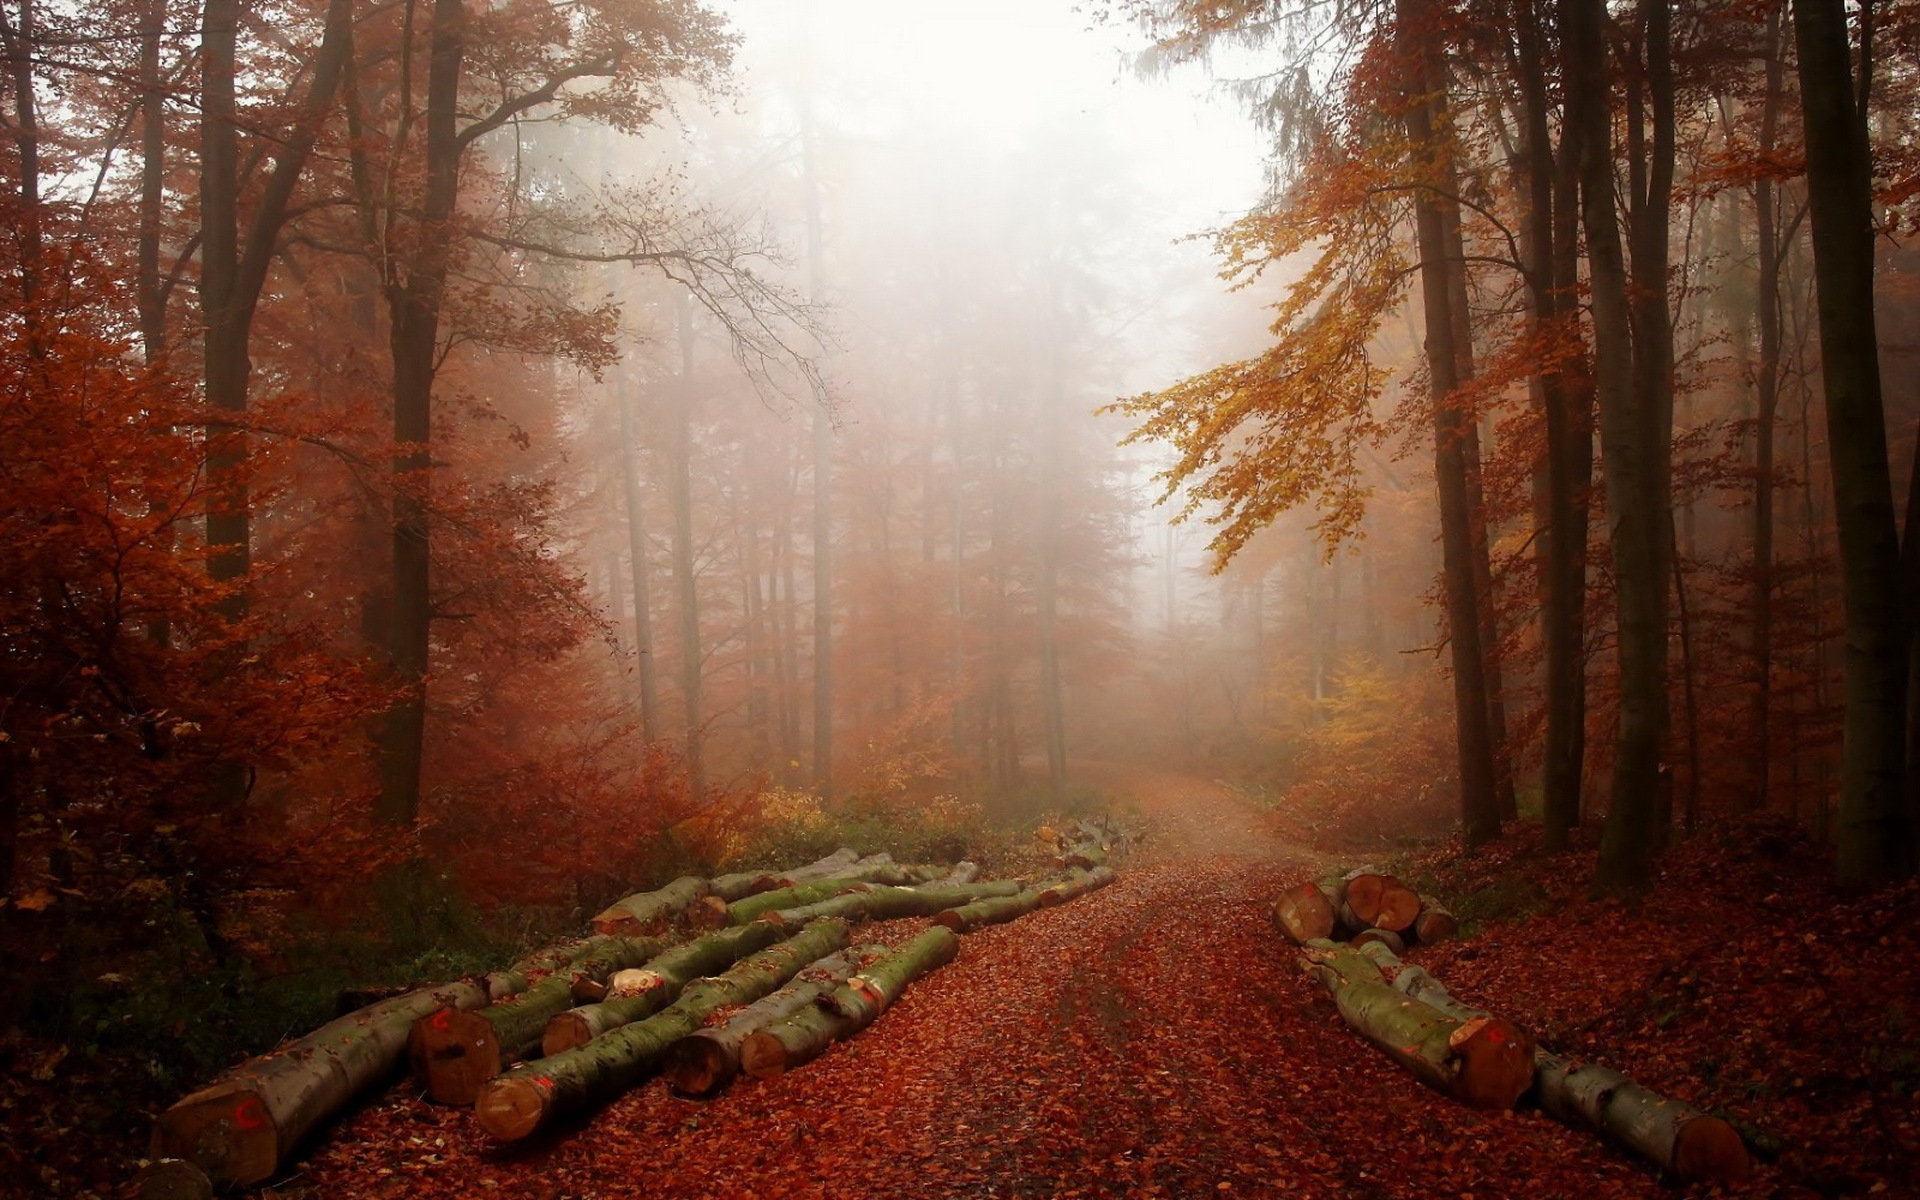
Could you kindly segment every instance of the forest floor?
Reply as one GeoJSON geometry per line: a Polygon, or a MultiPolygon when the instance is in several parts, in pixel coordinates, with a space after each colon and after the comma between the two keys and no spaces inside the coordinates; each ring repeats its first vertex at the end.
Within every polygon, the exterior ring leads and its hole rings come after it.
{"type": "MultiPolygon", "coordinates": [[[[1279,887],[1336,863],[1292,842],[1285,814],[1263,812],[1223,783],[1131,768],[1094,781],[1137,801],[1149,832],[1109,889],[966,937],[959,960],[919,983],[867,1033],[777,1081],[742,1081],[711,1101],[676,1099],[658,1080],[548,1135],[506,1149],[489,1144],[465,1111],[430,1106],[401,1083],[327,1130],[306,1161],[261,1195],[293,1200],[372,1197],[603,1200],[642,1195],[701,1198],[1261,1196],[1391,1197],[1664,1196],[1714,1193],[1664,1184],[1646,1164],[1534,1112],[1481,1114],[1426,1090],[1347,1030],[1268,922],[1267,902],[1279,887]]],[[[1471,938],[1413,953],[1465,999],[1502,1010],[1564,1050],[1623,1069],[1646,1084],[1755,1122],[1786,1148],[1734,1194],[1745,1196],[1915,1195],[1920,1172],[1920,967],[1910,945],[1920,886],[1852,898],[1825,888],[1785,833],[1759,827],[1690,842],[1666,858],[1656,892],[1632,909],[1583,896],[1591,849],[1545,857],[1526,830],[1469,857],[1442,845],[1404,869],[1503,903],[1471,938]]]]}

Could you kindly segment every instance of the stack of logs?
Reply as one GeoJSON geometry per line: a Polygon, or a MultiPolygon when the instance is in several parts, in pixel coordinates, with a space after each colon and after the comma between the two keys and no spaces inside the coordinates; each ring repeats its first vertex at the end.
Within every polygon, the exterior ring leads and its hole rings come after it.
{"type": "Polygon", "coordinates": [[[1365,868],[1295,885],[1283,891],[1271,905],[1275,928],[1298,944],[1318,939],[1346,940],[1356,945],[1379,941],[1398,954],[1413,945],[1430,944],[1455,935],[1459,926],[1454,916],[1432,896],[1422,895],[1392,875],[1365,868]]]}
{"type": "Polygon", "coordinates": [[[1399,959],[1409,944],[1428,943],[1456,934],[1458,925],[1442,906],[1385,874],[1365,869],[1287,888],[1273,903],[1275,928],[1299,945],[1301,967],[1327,990],[1344,1022],[1424,1083],[1466,1104],[1489,1109],[1511,1109],[1529,1094],[1549,1115],[1612,1139],[1684,1181],[1738,1182],[1749,1174],[1751,1160],[1742,1138],[1728,1122],[1656,1093],[1613,1070],[1572,1060],[1538,1045],[1532,1035],[1510,1019],[1457,1001],[1428,971],[1399,959]]]}
{"type": "Polygon", "coordinates": [[[155,1126],[152,1162],[136,1181],[142,1200],[209,1197],[215,1188],[257,1185],[277,1174],[309,1132],[407,1059],[428,1100],[473,1108],[480,1127],[502,1142],[523,1139],[562,1113],[603,1103],[658,1071],[684,1095],[710,1095],[742,1073],[765,1079],[801,1065],[870,1024],[914,981],[956,957],[960,935],[1078,897],[1114,881],[1110,842],[1078,827],[1049,875],[1031,880],[979,881],[977,865],[920,866],[846,849],[794,870],[685,878],[620,901],[594,917],[592,935],[559,943],[504,971],[476,980],[417,990],[361,1008],[272,1053],[251,1060],[163,1113],[155,1126]],[[854,922],[929,917],[928,928],[896,947],[851,944],[854,922]]]}

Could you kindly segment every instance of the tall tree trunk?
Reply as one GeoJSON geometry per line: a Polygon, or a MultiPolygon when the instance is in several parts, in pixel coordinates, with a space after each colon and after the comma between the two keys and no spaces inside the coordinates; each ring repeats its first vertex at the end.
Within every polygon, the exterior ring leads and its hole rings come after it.
{"type": "Polygon", "coordinates": [[[423,754],[430,619],[430,448],[433,387],[458,185],[457,101],[465,44],[464,0],[434,0],[424,121],[426,183],[418,220],[418,242],[404,283],[389,283],[390,343],[394,370],[392,543],[393,597],[389,631],[389,671],[400,693],[387,714],[377,747],[381,790],[376,811],[390,825],[410,825],[418,815],[423,754]]]}
{"type": "Polygon", "coordinates": [[[657,737],[659,706],[651,615],[651,573],[635,444],[635,427],[632,414],[632,376],[624,365],[616,370],[615,392],[620,438],[619,460],[628,533],[631,588],[634,604],[633,622],[637,673],[640,691],[642,741],[651,744],[657,737]]]}
{"type": "MultiPolygon", "coordinates": [[[[813,470],[813,771],[815,791],[823,801],[832,798],[833,704],[833,609],[831,476],[833,443],[829,398],[823,386],[816,400],[812,430],[813,470]]],[[[811,109],[803,101],[801,119],[804,195],[810,299],[820,303],[825,289],[824,239],[811,109]]]]}
{"type": "Polygon", "coordinates": [[[1914,868],[1914,837],[1904,779],[1909,652],[1901,591],[1901,549],[1895,522],[1875,328],[1871,165],[1864,108],[1865,82],[1857,89],[1843,0],[1795,0],[1793,10],[1807,159],[1807,181],[1817,290],[1821,359],[1845,612],[1845,720],[1839,818],[1838,874],[1844,885],[1866,885],[1898,877],[1914,868]]]}
{"type": "MultiPolygon", "coordinates": [[[[250,568],[248,483],[245,475],[249,442],[238,421],[246,412],[249,363],[237,304],[239,167],[236,110],[236,47],[239,0],[206,0],[202,13],[201,46],[200,198],[201,270],[199,300],[203,323],[204,387],[208,409],[224,418],[207,428],[208,503],[206,521],[208,571],[215,581],[228,582],[244,577],[250,568]]],[[[228,621],[244,620],[248,606],[246,592],[236,586],[219,608],[228,621]]]]}
{"type": "MultiPolygon", "coordinates": [[[[1565,356],[1554,354],[1535,382],[1546,425],[1545,509],[1538,549],[1545,594],[1542,612],[1546,673],[1546,726],[1543,771],[1543,813],[1547,845],[1563,849],[1579,819],[1583,769],[1585,709],[1584,629],[1587,520],[1585,500],[1591,475],[1591,394],[1564,364],[1565,356]]],[[[1577,314],[1567,290],[1573,285],[1577,214],[1574,198],[1577,140],[1564,134],[1558,154],[1552,142],[1544,37],[1535,0],[1518,0],[1515,13],[1523,128],[1524,187],[1528,202],[1523,233],[1530,322],[1535,337],[1548,344],[1578,337],[1577,314]]]]}
{"type": "MultiPolygon", "coordinates": [[[[1469,419],[1456,407],[1459,382],[1449,274],[1454,265],[1445,239],[1444,220],[1433,193],[1452,190],[1446,180],[1416,190],[1414,202],[1420,255],[1427,359],[1434,412],[1435,470],[1441,516],[1444,584],[1454,682],[1462,819],[1469,846],[1484,843],[1499,835],[1500,813],[1496,794],[1476,588],[1472,568],[1471,514],[1464,443],[1469,419]]],[[[1438,142],[1448,134],[1437,126],[1435,95],[1444,95],[1444,84],[1432,56],[1433,38],[1429,13],[1421,0],[1399,0],[1397,7],[1401,37],[1411,60],[1420,63],[1414,77],[1424,80],[1423,95],[1410,103],[1406,119],[1409,138],[1425,165],[1431,181],[1438,180],[1438,142]]]]}
{"type": "MultiPolygon", "coordinates": [[[[1754,299],[1759,348],[1754,380],[1756,406],[1752,566],[1750,583],[1752,695],[1749,716],[1753,768],[1749,786],[1742,790],[1737,805],[1743,812],[1764,809],[1768,802],[1771,714],[1773,565],[1774,551],[1774,464],[1782,347],[1780,301],[1781,258],[1776,209],[1776,183],[1765,174],[1754,183],[1752,194],[1757,230],[1757,275],[1754,299]]],[[[1768,160],[1776,148],[1779,113],[1784,100],[1784,49],[1781,38],[1785,0],[1779,0],[1768,12],[1765,52],[1766,89],[1761,115],[1759,153],[1768,160]]]]}
{"type": "Polygon", "coordinates": [[[684,750],[689,782],[696,799],[705,796],[702,699],[703,657],[698,586],[695,573],[691,468],[692,448],[692,411],[694,406],[691,297],[684,296],[680,306],[678,328],[681,358],[672,432],[672,451],[668,456],[669,494],[673,520],[672,551],[676,590],[684,724],[684,750]]]}
{"type": "MultiPolygon", "coordinates": [[[[1039,489],[1036,600],[1040,655],[1040,695],[1052,798],[1058,803],[1065,800],[1067,779],[1067,751],[1058,630],[1060,545],[1063,516],[1060,489],[1062,442],[1059,413],[1064,385],[1059,338],[1048,337],[1046,377],[1036,478],[1039,489]]],[[[1059,313],[1058,279],[1054,281],[1054,311],[1059,313]]]]}
{"type": "Polygon", "coordinates": [[[166,0],[148,0],[141,12],[140,53],[142,172],[137,222],[136,297],[145,362],[152,364],[164,354],[166,333],[165,297],[160,276],[161,223],[164,202],[166,111],[166,93],[160,70],[160,50],[165,31],[166,0]]]}

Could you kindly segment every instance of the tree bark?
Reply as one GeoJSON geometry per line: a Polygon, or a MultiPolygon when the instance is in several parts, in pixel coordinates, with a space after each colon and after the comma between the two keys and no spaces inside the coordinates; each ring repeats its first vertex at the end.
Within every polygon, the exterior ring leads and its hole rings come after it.
{"type": "Polygon", "coordinates": [[[627,937],[660,932],[680,914],[709,893],[710,885],[706,879],[694,876],[683,876],[657,890],[630,896],[618,901],[594,917],[591,923],[594,930],[601,934],[627,937]]]}
{"type": "Polygon", "coordinates": [[[960,943],[954,932],[944,927],[934,925],[823,998],[813,1006],[749,1036],[741,1048],[741,1066],[749,1075],[763,1079],[778,1076],[818,1057],[834,1041],[847,1039],[866,1027],[913,982],[955,958],[960,943]]]}
{"type": "Polygon", "coordinates": [[[842,870],[861,860],[859,853],[850,847],[843,847],[814,862],[775,876],[778,887],[788,887],[800,883],[837,876],[842,870]]]}
{"type": "Polygon", "coordinates": [[[737,1012],[721,1025],[698,1030],[673,1045],[663,1059],[662,1072],[676,1093],[704,1098],[722,1089],[739,1075],[741,1048],[750,1035],[809,1008],[869,962],[875,961],[886,952],[883,946],[866,946],[843,951],[810,964],[789,984],[737,1012]]]}
{"type": "MultiPolygon", "coordinates": [[[[763,922],[714,933],[665,951],[645,963],[638,992],[558,1012],[547,1021],[541,1036],[542,1055],[550,1056],[579,1047],[611,1031],[648,1017],[673,1004],[693,980],[716,973],[782,939],[783,928],[763,922]]],[[[843,921],[840,943],[830,949],[845,945],[843,921]]]]}
{"type": "Polygon", "coordinates": [[[778,989],[807,965],[848,944],[845,923],[819,922],[780,944],[743,959],[719,976],[696,981],[664,1012],[614,1031],[585,1045],[521,1065],[485,1084],[475,1107],[476,1120],[489,1135],[504,1142],[524,1139],[556,1115],[608,1100],[638,1083],[671,1045],[699,1029],[708,1015],[725,1006],[751,1003],[778,989]]]}
{"type": "Polygon", "coordinates": [[[1272,918],[1276,929],[1296,943],[1331,937],[1335,924],[1335,912],[1325,893],[1313,882],[1304,882],[1284,890],[1272,905],[1272,918]]]}
{"type": "Polygon", "coordinates": [[[1406,117],[1407,132],[1417,154],[1432,160],[1425,167],[1432,178],[1415,192],[1414,205],[1420,257],[1427,359],[1433,408],[1435,471],[1441,522],[1448,637],[1454,683],[1461,814],[1468,845],[1480,845],[1498,836],[1500,827],[1477,589],[1472,568],[1472,517],[1464,445],[1468,424],[1455,395],[1460,386],[1449,277],[1458,255],[1447,247],[1435,191],[1452,193],[1453,183],[1439,177],[1439,144],[1451,131],[1439,127],[1445,110],[1430,97],[1445,90],[1444,75],[1432,62],[1432,52],[1415,46],[1435,47],[1426,0],[1398,0],[1397,13],[1410,61],[1417,63],[1422,95],[1410,102],[1406,117]]]}
{"type": "Polygon", "coordinates": [[[428,1098],[436,1103],[464,1106],[473,1104],[480,1085],[538,1046],[547,1021],[572,1005],[572,978],[580,975],[603,980],[614,971],[640,964],[667,950],[667,944],[656,938],[602,937],[581,944],[579,956],[511,997],[489,1006],[470,1010],[443,1007],[415,1022],[409,1036],[408,1049],[416,1078],[423,1081],[428,1098]]]}
{"type": "Polygon", "coordinates": [[[936,923],[963,935],[988,926],[1012,921],[1039,909],[1045,889],[1036,886],[1008,895],[985,897],[938,912],[933,918],[936,923]]]}
{"type": "Polygon", "coordinates": [[[614,379],[620,438],[619,465],[627,525],[630,572],[634,603],[633,623],[636,661],[641,704],[641,737],[648,744],[656,740],[660,718],[656,664],[653,645],[650,556],[640,486],[632,406],[630,373],[623,363],[614,379]]]}
{"type": "MultiPolygon", "coordinates": [[[[1845,610],[1845,709],[1838,840],[1838,875],[1843,885],[1864,886],[1905,876],[1915,867],[1914,833],[1905,780],[1909,612],[1903,611],[1901,550],[1894,509],[1879,364],[1875,313],[1872,172],[1865,113],[1858,103],[1846,11],[1842,0],[1795,0],[1793,7],[1805,142],[1823,386],[1845,610]]],[[[1909,529],[1908,557],[1913,558],[1915,530],[1909,529]]]]}
{"type": "Polygon", "coordinates": [[[1088,870],[1072,869],[1065,878],[1042,889],[1039,904],[1040,908],[1051,908],[1078,898],[1087,893],[1105,887],[1117,880],[1117,873],[1110,867],[1102,865],[1088,870]]]}
{"type": "Polygon", "coordinates": [[[1413,925],[1413,931],[1420,944],[1429,945],[1452,937],[1458,932],[1458,921],[1453,914],[1432,897],[1420,895],[1420,912],[1413,925]]]}
{"type": "Polygon", "coordinates": [[[946,909],[989,897],[1016,894],[1021,886],[1015,881],[992,881],[986,883],[908,887],[875,886],[811,904],[778,910],[763,918],[789,926],[828,916],[857,921],[886,920],[935,915],[946,909]]]}
{"type": "Polygon", "coordinates": [[[310,1130],[345,1106],[361,1091],[393,1073],[416,1020],[438,1008],[473,1009],[493,999],[485,985],[466,981],[414,991],[341,1018],[269,1054],[251,1060],[164,1111],[155,1125],[151,1155],[191,1160],[220,1187],[246,1188],[272,1177],[310,1130]]]}

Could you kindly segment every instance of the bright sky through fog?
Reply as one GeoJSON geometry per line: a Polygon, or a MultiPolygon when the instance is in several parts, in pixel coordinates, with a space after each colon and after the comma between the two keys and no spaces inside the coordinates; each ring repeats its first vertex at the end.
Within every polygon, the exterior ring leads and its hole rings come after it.
{"type": "Polygon", "coordinates": [[[841,94],[860,96],[859,122],[884,129],[957,129],[1011,140],[1033,125],[1096,125],[1125,147],[1146,205],[1168,224],[1142,234],[1171,238],[1217,223],[1251,206],[1262,184],[1261,139],[1229,99],[1208,97],[1206,80],[1197,70],[1167,80],[1143,81],[1134,76],[1124,54],[1140,42],[1131,29],[1097,25],[1080,8],[1085,0],[730,0],[722,6],[748,41],[741,57],[751,89],[753,65],[772,39],[808,38],[814,74],[841,94]]]}

